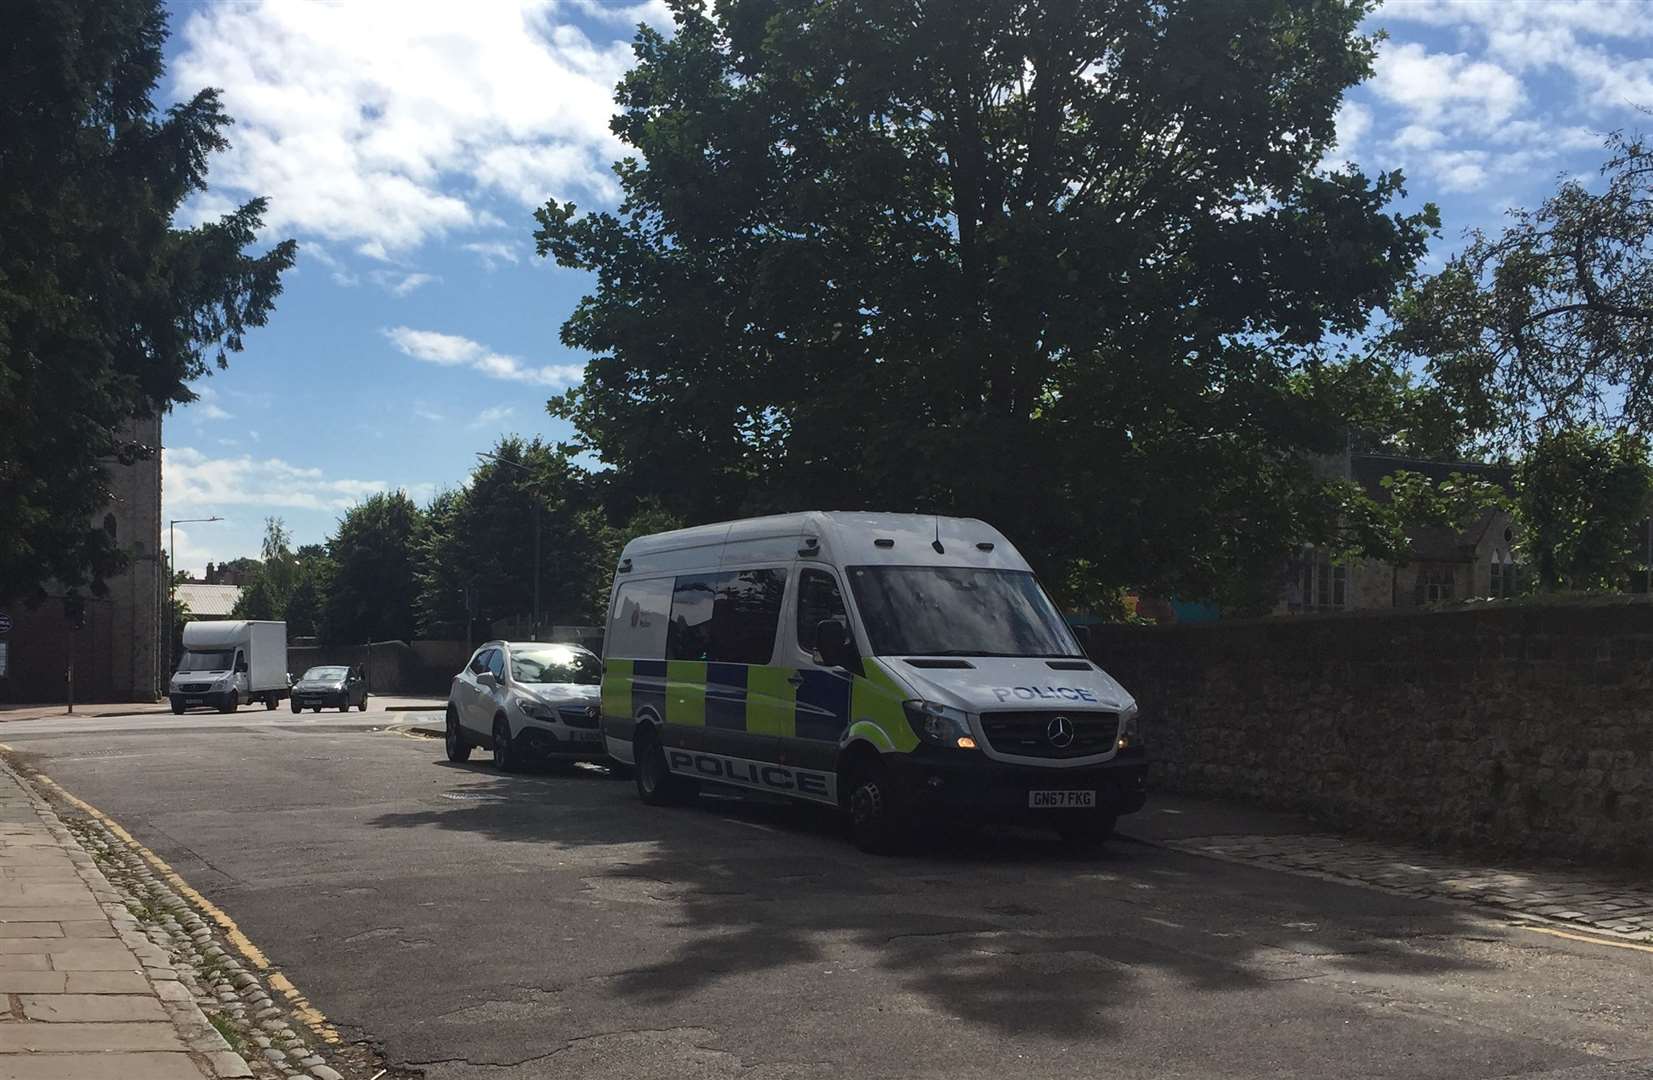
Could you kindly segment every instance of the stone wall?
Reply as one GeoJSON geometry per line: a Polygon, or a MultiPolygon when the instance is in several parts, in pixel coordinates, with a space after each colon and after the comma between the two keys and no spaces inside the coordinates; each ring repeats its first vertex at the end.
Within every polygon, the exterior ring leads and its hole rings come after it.
{"type": "Polygon", "coordinates": [[[1653,863],[1653,604],[1612,602],[1550,606],[1487,605],[1479,608],[1302,617],[1210,625],[1093,628],[1090,651],[1141,703],[1158,785],[1169,790],[1243,799],[1308,812],[1336,827],[1448,845],[1496,849],[1548,857],[1588,857],[1653,863]]]}

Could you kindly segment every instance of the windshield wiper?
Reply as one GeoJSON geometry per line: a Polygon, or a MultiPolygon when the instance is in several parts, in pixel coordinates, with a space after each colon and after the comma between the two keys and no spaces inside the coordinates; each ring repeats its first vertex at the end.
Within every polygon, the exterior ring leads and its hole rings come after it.
{"type": "Polygon", "coordinates": [[[1015,652],[996,652],[972,650],[938,650],[934,651],[907,651],[902,654],[923,657],[970,657],[1036,659],[1088,659],[1077,654],[1030,654],[1015,652]]]}

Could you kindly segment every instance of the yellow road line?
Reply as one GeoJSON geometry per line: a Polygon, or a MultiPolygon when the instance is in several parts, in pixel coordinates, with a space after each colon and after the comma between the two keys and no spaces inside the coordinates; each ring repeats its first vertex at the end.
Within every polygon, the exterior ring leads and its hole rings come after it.
{"type": "Polygon", "coordinates": [[[49,785],[66,801],[100,822],[118,838],[138,852],[176,892],[198,907],[220,927],[229,941],[247,961],[264,974],[270,986],[285,997],[296,1015],[322,1039],[331,1044],[341,1043],[342,1039],[323,1014],[308,1001],[285,975],[273,969],[268,957],[251,941],[230,916],[182,879],[166,862],[138,841],[122,826],[99,810],[71,793],[49,777],[37,772],[29,779],[49,785]]]}
{"type": "Polygon", "coordinates": [[[1521,928],[1534,932],[1576,941],[1648,953],[1653,954],[1653,945],[1622,941],[1571,932],[1559,929],[1528,924],[1521,924],[1521,928]]]}

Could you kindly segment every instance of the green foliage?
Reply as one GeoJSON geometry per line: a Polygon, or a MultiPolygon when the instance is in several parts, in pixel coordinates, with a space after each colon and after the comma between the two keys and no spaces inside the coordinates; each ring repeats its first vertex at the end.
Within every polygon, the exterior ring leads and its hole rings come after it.
{"type": "Polygon", "coordinates": [[[283,620],[299,578],[298,562],[290,549],[291,536],[282,519],[269,516],[261,546],[262,557],[252,580],[245,585],[231,613],[232,619],[283,620]]]}
{"type": "Polygon", "coordinates": [[[419,621],[427,636],[469,637],[493,621],[532,615],[535,519],[539,516],[541,536],[540,579],[544,623],[585,623],[598,618],[605,606],[607,582],[612,571],[611,538],[592,477],[573,463],[568,449],[508,436],[478,465],[465,489],[441,493],[430,504],[419,540],[419,621]]]}
{"type": "Polygon", "coordinates": [[[1607,434],[1598,429],[1570,428],[1540,436],[1517,467],[1519,517],[1528,561],[1542,590],[1608,590],[1624,588],[1639,559],[1646,538],[1638,536],[1637,526],[1649,513],[1653,479],[1648,436],[1621,431],[1607,434]]]}
{"type": "Polygon", "coordinates": [[[1532,436],[1579,424],[1630,425],[1645,430],[1653,421],[1653,152],[1641,139],[1615,134],[1608,141],[1609,158],[1600,171],[1607,181],[1599,195],[1571,179],[1535,210],[1516,210],[1511,224],[1496,235],[1476,231],[1464,251],[1395,305],[1397,326],[1389,341],[1396,349],[1427,358],[1428,374],[1476,428],[1511,444],[1529,442],[1532,436]]]}
{"type": "Polygon", "coordinates": [[[108,465],[151,457],[159,448],[134,442],[127,424],[194,398],[186,383],[241,349],[247,330],[265,323],[297,248],[290,240],[250,255],[265,208],[255,199],[218,220],[188,229],[173,227],[174,214],[189,197],[205,189],[208,156],[225,147],[229,118],[210,89],[158,115],[151,97],[162,76],[166,17],[160,0],[23,0],[8,6],[0,38],[0,344],[0,595],[36,595],[47,579],[102,595],[104,578],[122,569],[128,556],[94,522],[110,499],[108,465]]]}
{"type": "Polygon", "coordinates": [[[650,495],[687,522],[814,506],[955,512],[999,522],[1058,584],[1083,560],[1096,590],[1137,583],[1192,597],[1279,567],[1300,542],[1334,533],[1349,493],[1324,485],[1302,456],[1342,450],[1347,419],[1338,400],[1299,380],[1324,335],[1358,335],[1423,253],[1436,213],[1389,214],[1402,177],[1320,169],[1343,91],[1369,74],[1374,42],[1357,31],[1366,5],[1338,0],[1125,4],[1104,0],[887,0],[841,5],[801,0],[729,0],[710,6],[679,0],[674,35],[639,30],[636,67],[620,83],[615,131],[640,153],[616,167],[626,200],[619,213],[584,214],[554,200],[538,211],[537,249],[564,266],[594,270],[597,285],[561,330],[565,344],[594,353],[584,384],[551,403],[614,469],[615,500],[650,495]]]}
{"type": "Polygon", "coordinates": [[[330,643],[356,643],[372,640],[409,640],[417,635],[416,601],[418,594],[415,541],[425,527],[425,515],[404,492],[378,493],[345,512],[328,544],[331,556],[323,635],[330,643]]]}
{"type": "Polygon", "coordinates": [[[323,544],[302,545],[295,554],[298,566],[296,583],[286,605],[285,616],[290,636],[322,636],[325,627],[326,607],[332,586],[334,566],[323,544]]]}
{"type": "Polygon", "coordinates": [[[1449,527],[1461,530],[1488,511],[1516,512],[1516,504],[1504,487],[1482,477],[1456,472],[1439,482],[1421,473],[1403,470],[1381,480],[1391,500],[1382,507],[1377,525],[1386,535],[1384,541],[1372,544],[1369,554],[1382,555],[1397,566],[1410,560],[1409,537],[1422,527],[1449,527]]]}

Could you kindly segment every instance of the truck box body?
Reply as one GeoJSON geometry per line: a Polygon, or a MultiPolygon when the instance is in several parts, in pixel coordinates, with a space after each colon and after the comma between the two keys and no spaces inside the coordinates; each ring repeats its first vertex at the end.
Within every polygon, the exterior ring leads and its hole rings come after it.
{"type": "Polygon", "coordinates": [[[186,650],[242,650],[248,661],[247,684],[245,689],[250,693],[288,689],[286,623],[275,621],[224,621],[220,622],[192,622],[185,625],[183,632],[183,645],[186,650]]]}

